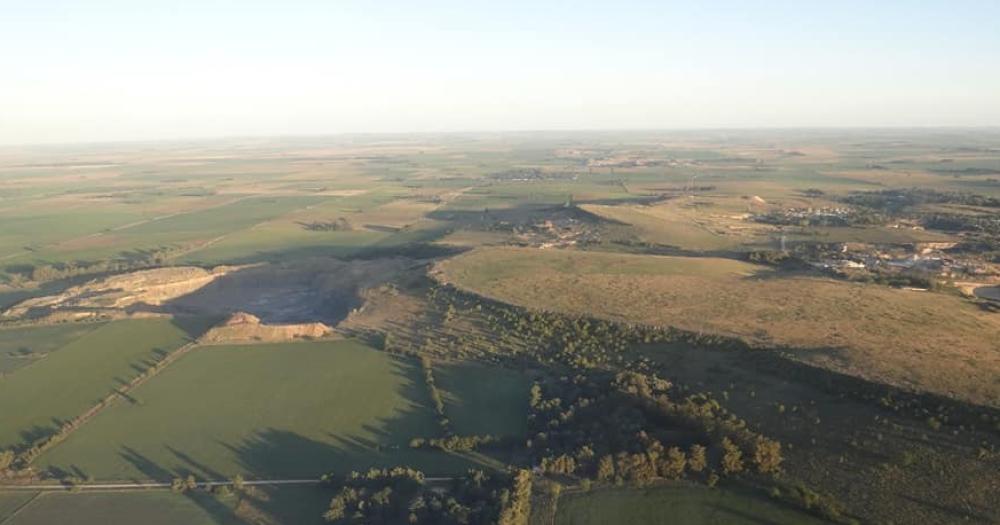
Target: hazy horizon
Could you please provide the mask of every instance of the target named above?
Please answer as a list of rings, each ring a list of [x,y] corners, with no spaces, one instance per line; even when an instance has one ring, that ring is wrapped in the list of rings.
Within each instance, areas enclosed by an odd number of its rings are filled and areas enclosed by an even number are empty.
[[[0,45],[15,51],[0,57],[6,78],[0,86],[0,145],[15,145],[378,134],[527,132],[533,131],[823,129],[960,129],[1000,127],[1000,69],[988,67],[1000,54],[1000,34],[981,21],[998,20],[1000,7],[995,1],[844,3],[834,6],[791,3],[719,1],[697,6],[671,2],[626,1],[610,5],[594,2],[510,2],[500,7],[484,2],[432,2],[418,6],[400,2],[150,2],[140,5],[117,1],[77,3],[43,0],[27,5],[0,4]]]

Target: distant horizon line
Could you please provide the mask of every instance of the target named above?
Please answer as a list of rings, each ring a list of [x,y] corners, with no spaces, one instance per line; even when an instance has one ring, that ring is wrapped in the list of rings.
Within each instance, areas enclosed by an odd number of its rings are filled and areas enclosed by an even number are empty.
[[[1000,131],[1000,124],[983,125],[889,125],[867,126],[752,126],[674,127],[638,128],[629,127],[617,128],[549,128],[495,129],[428,131],[351,131],[304,133],[247,134],[188,136],[141,139],[60,140],[37,142],[0,142],[0,149],[31,147],[71,147],[155,144],[172,144],[190,142],[222,142],[248,140],[276,140],[317,139],[327,137],[380,137],[488,135],[600,133],[656,133],[733,132],[801,131],[805,132],[856,131],[902,131],[921,132],[944,131]]]

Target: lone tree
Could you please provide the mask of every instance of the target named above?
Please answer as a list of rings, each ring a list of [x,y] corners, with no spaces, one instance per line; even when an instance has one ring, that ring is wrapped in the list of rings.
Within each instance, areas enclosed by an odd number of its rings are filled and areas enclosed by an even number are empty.
[[[598,481],[611,481],[615,476],[614,459],[609,455],[605,455],[599,460],[597,468],[596,477]]]
[[[688,467],[692,472],[698,473],[702,471],[707,467],[706,448],[699,444],[694,444],[689,448]]]
[[[776,472],[780,467],[782,460],[781,445],[778,441],[758,436],[754,444],[754,462],[758,471],[762,473],[769,473]]]
[[[666,456],[661,463],[660,469],[663,477],[670,479],[676,479],[681,477],[685,470],[687,463],[687,459],[683,451],[677,447],[671,447],[667,452]]]
[[[740,473],[743,469],[742,453],[736,444],[731,441],[727,436],[722,441],[723,453],[722,464],[723,471],[726,475]]]
[[[14,452],[10,450],[6,450],[1,452],[0,453],[0,473],[1,473],[9,469],[13,463],[15,456]]]

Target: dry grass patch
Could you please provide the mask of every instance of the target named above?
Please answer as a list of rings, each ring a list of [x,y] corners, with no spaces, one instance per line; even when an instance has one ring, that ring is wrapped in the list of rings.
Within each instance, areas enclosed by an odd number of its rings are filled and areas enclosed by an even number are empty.
[[[777,345],[795,348],[799,359],[831,369],[887,383],[924,390],[1000,407],[1000,318],[956,296],[835,281],[813,277],[773,275],[767,268],[729,259],[668,257],[506,248],[482,248],[441,263],[437,269],[440,279],[502,301],[538,308],[734,336],[763,345]]]

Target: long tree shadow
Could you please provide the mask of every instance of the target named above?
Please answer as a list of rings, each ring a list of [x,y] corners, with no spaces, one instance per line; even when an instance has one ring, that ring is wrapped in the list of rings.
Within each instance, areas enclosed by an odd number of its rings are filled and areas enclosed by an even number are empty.
[[[187,490],[182,495],[200,507],[213,518],[215,522],[221,525],[231,525],[249,523],[236,515],[233,509],[205,490]],[[172,471],[159,465],[151,459],[130,447],[123,446],[120,455],[147,478],[143,480],[133,479],[133,483],[151,480],[161,482],[168,482],[176,477],[180,477],[181,473]]]
[[[237,444],[221,443],[236,456],[243,470],[260,477],[317,477],[326,473],[346,474],[351,471],[404,465],[424,470],[429,474],[444,474],[462,472],[471,464],[467,460],[435,451],[409,448],[409,441],[415,437],[437,437],[441,431],[435,419],[426,385],[422,381],[419,368],[413,359],[397,356],[389,356],[393,374],[399,378],[395,394],[402,402],[390,416],[373,416],[361,426],[360,431],[339,431],[333,423],[323,436],[305,436],[290,429],[273,426],[258,430]],[[348,400],[331,400],[331,402],[344,403],[343,410],[353,410]]]

